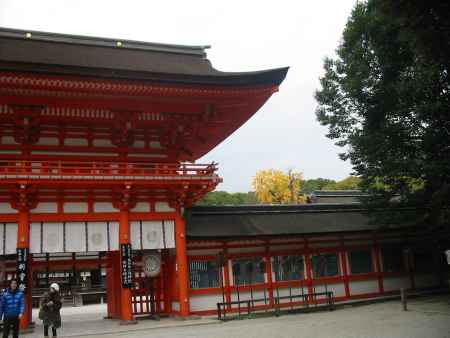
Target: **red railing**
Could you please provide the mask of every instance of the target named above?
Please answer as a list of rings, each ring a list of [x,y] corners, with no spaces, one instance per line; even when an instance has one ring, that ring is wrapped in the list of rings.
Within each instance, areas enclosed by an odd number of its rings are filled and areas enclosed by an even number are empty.
[[[206,164],[170,163],[149,163],[105,162],[97,161],[85,162],[63,161],[10,161],[0,160],[0,179],[18,178],[43,179],[47,178],[76,179],[80,178],[89,179],[89,178],[96,179],[159,179],[171,178],[176,179],[219,179],[216,173],[218,168],[216,163]]]

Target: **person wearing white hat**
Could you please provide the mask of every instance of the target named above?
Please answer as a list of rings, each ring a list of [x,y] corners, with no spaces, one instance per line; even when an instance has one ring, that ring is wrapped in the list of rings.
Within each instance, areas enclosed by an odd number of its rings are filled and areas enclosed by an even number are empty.
[[[60,310],[62,305],[61,298],[59,293],[60,289],[59,285],[56,283],[51,283],[49,292],[46,292],[41,299],[40,305],[39,318],[43,321],[44,329],[44,337],[48,337],[49,326],[51,326],[52,330],[52,336],[57,338],[57,329],[61,327],[61,321]]]

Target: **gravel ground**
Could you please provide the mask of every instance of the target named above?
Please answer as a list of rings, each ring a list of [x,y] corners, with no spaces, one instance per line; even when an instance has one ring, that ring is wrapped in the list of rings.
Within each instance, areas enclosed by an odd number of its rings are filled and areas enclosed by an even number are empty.
[[[211,318],[198,320],[180,321],[172,319],[164,319],[159,322],[143,321],[136,325],[126,327],[120,326],[115,322],[98,320],[100,315],[105,308],[100,306],[91,306],[79,308],[67,308],[63,314],[66,323],[61,336],[73,336],[77,333],[85,333],[84,337],[97,337],[102,333],[102,337],[108,338],[113,337],[139,338],[148,336],[154,338],[165,337],[178,338],[198,337],[235,338],[274,338],[279,337],[288,338],[292,337],[339,338],[377,338],[381,337],[398,338],[450,338],[450,296],[433,296],[410,301],[407,312],[403,312],[399,301],[390,301],[368,305],[340,307],[336,311],[285,315],[277,317],[237,320],[224,323],[219,323]],[[37,332],[26,337],[40,337],[37,326]],[[119,330],[128,330],[128,332],[113,332]]]

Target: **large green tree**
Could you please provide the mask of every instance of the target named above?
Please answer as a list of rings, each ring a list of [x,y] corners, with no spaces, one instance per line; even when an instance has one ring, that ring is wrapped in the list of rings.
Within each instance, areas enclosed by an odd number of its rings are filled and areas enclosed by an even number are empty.
[[[364,187],[374,196],[368,205],[389,207],[393,201],[415,206],[416,212],[410,221],[436,226],[449,224],[450,184],[450,47],[450,10],[449,1],[389,0],[358,1],[353,10],[343,33],[342,41],[337,50],[337,57],[324,59],[325,75],[320,79],[321,87],[316,94],[318,104],[317,117],[321,124],[329,127],[328,137],[335,140],[338,145],[343,147],[342,159],[351,161],[356,174],[362,178]]]

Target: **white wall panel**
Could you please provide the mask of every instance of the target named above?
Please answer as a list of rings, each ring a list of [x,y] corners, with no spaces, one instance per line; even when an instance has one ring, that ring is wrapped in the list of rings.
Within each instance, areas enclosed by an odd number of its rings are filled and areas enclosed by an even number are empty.
[[[64,252],[64,240],[63,223],[44,223],[43,229],[42,248],[43,252],[50,253]]]
[[[175,248],[175,222],[172,220],[165,220],[164,223],[165,238],[166,248]]]
[[[41,202],[40,204],[39,202],[36,208],[31,210],[30,213],[56,213],[58,209],[57,203],[55,202]]]
[[[14,138],[15,137],[9,136],[2,136],[1,139],[2,144],[9,144],[9,145],[13,144],[17,144],[17,143]]]
[[[147,202],[138,202],[134,208],[129,211],[134,212],[149,212],[150,210],[150,204]]]
[[[345,296],[345,287],[344,283],[335,283],[331,284],[327,284],[325,288],[325,284],[320,285],[316,285],[315,287],[316,292],[325,292],[325,290],[331,291],[333,292],[335,297]]]
[[[222,302],[222,295],[220,294],[214,294],[212,295],[198,295],[190,296],[190,310],[193,311],[212,310],[216,310],[217,308],[217,304],[218,302]]]
[[[172,208],[171,208],[167,202],[155,202],[155,211],[158,212],[172,212],[176,210]]]
[[[16,254],[17,244],[17,231],[18,227],[16,223],[6,223],[5,232],[5,254]]]
[[[33,253],[41,253],[41,223],[39,222],[34,223],[34,222],[30,224],[30,252]]]
[[[101,251],[108,251],[108,243],[107,226],[106,222],[88,222],[88,251],[92,252]]]
[[[391,291],[397,291],[401,289],[399,288],[405,288],[407,289],[411,287],[411,282],[409,276],[404,276],[406,277],[390,277],[384,278],[383,283],[384,291],[388,292]]]
[[[109,231],[110,249],[111,251],[118,250],[119,250],[119,223],[114,221],[110,221],[112,222],[109,222]]]
[[[94,211],[97,212],[118,212],[118,210],[113,207],[112,203],[106,202],[97,202],[95,203],[94,204]]]
[[[85,222],[66,222],[65,228],[66,230],[66,252],[86,252],[86,239]]]
[[[68,202],[64,203],[64,212],[67,213],[84,213],[88,212],[88,203],[84,202]]]
[[[157,249],[164,248],[165,244],[165,240],[163,234],[163,228],[162,230],[163,222],[161,221],[142,221],[142,245],[143,249]]]
[[[131,244],[133,249],[135,250],[139,250],[142,249],[140,223],[139,221],[132,221],[131,223],[130,221],[131,240]]]
[[[37,143],[37,145],[52,145],[54,146],[59,145],[59,139],[55,137],[40,137],[40,138]]]
[[[5,240],[4,242],[5,230],[6,224],[4,223],[0,223],[0,255],[4,255],[4,248]]]
[[[374,293],[379,292],[378,280],[370,280],[366,281],[351,281],[349,284],[350,291],[350,295],[355,295],[369,293]]]
[[[17,210],[12,208],[10,204],[11,203],[0,203],[0,213],[3,214],[15,214],[19,212]]]
[[[85,138],[67,138],[64,140],[64,144],[70,146],[87,146],[88,144],[88,140]]]

